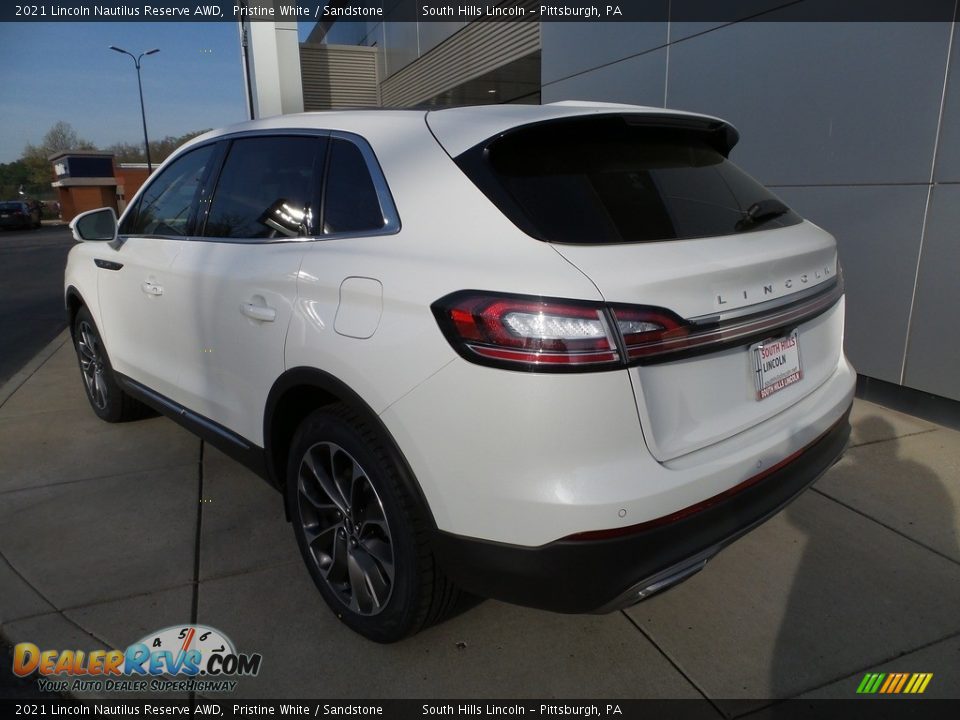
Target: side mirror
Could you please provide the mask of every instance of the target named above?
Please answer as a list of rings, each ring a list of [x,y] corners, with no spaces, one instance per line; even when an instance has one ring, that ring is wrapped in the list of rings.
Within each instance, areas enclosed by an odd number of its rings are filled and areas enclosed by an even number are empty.
[[[117,216],[112,208],[108,207],[89,211],[77,215],[69,224],[74,239],[78,241],[113,241],[117,240],[118,225]]]

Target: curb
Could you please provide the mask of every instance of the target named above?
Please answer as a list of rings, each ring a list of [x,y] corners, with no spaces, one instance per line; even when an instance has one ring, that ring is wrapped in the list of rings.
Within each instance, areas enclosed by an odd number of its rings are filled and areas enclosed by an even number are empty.
[[[69,340],[70,336],[69,329],[64,329],[6,382],[0,388],[0,408],[4,405],[9,399],[26,381],[44,365],[47,360]]]

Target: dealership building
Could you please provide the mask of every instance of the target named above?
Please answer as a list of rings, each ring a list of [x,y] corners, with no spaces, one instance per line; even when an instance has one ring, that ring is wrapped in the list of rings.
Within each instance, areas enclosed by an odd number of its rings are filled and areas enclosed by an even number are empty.
[[[960,51],[956,22],[798,22],[784,9],[762,12],[783,2],[765,0],[749,3],[751,19],[731,22],[471,22],[467,20],[403,22],[413,10],[402,0],[376,20],[319,22],[301,44],[296,23],[251,22],[241,27],[252,116],[357,106],[428,107],[483,103],[547,103],[573,99],[646,105],[715,114],[735,124],[742,138],[730,156],[801,214],[835,234],[848,283],[846,349],[861,376],[860,395],[957,423],[960,394],[960,341],[955,314],[960,308]]]

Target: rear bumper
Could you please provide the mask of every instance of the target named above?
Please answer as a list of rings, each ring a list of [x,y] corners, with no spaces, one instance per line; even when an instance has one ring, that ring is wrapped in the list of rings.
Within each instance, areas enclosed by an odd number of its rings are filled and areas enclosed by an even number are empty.
[[[815,481],[840,458],[849,440],[849,408],[839,421],[785,464],[702,504],[696,511],[665,522],[655,521],[631,528],[628,534],[605,539],[559,540],[535,548],[468,538],[437,530],[434,540],[435,555],[450,578],[468,592],[521,605],[565,613],[606,612],[629,606],[694,574],[721,549],[778,512]]]

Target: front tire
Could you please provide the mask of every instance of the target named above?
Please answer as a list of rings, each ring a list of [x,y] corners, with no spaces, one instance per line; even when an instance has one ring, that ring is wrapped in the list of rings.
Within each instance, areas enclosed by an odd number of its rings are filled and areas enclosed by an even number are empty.
[[[87,397],[95,414],[103,420],[113,423],[140,419],[151,414],[147,407],[124,392],[116,381],[110,361],[98,330],[87,307],[81,307],[74,320],[73,335],[74,344]]]
[[[307,417],[296,432],[289,453],[286,483],[286,499],[298,544],[309,571],[325,601],[340,620],[356,632],[376,642],[387,643],[405,638],[449,613],[459,595],[436,564],[429,547],[429,527],[423,513],[402,488],[401,472],[369,425],[342,404],[319,409]]]

